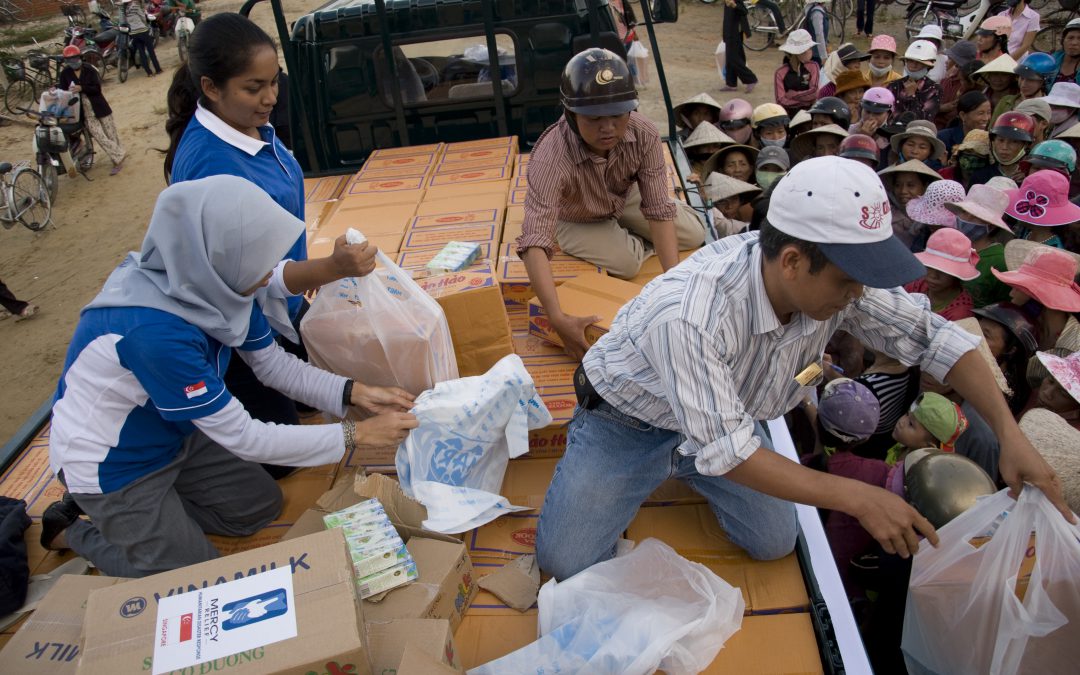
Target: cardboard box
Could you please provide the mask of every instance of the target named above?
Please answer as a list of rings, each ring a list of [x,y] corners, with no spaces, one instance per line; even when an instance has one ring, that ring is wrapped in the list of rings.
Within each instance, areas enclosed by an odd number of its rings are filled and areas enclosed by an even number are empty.
[[[459,375],[465,377],[484,374],[502,358],[513,353],[513,344],[508,320],[500,289],[495,282],[489,262],[485,262],[473,269],[436,276],[431,276],[416,280],[421,287],[439,302],[444,311],[454,346]]]
[[[154,653],[158,598],[204,588],[268,570],[283,567],[291,570],[298,636],[239,653],[225,662],[234,673],[271,673],[313,670],[324,673],[333,666],[341,672],[371,673],[363,619],[355,588],[352,565],[340,530],[331,530],[94,591],[87,605],[83,653],[77,673],[139,672],[149,667]]]
[[[331,228],[342,233],[350,227],[357,229],[366,235],[374,235],[405,232],[414,216],[417,207],[412,204],[393,204],[378,206],[370,206],[370,199],[351,197],[339,200],[324,222],[323,228]]]
[[[446,214],[455,214],[488,210],[492,210],[500,212],[488,218],[483,222],[501,222],[502,212],[505,208],[505,200],[498,191],[493,193],[473,194],[462,196],[444,197],[436,199],[429,196],[417,207],[416,214],[420,216],[440,216]]]
[[[501,246],[500,257],[497,263],[497,276],[505,300],[509,303],[514,303],[524,306],[534,297],[524,262],[516,255],[516,244],[512,242],[504,242]],[[602,268],[577,258],[563,254],[555,254],[550,261],[552,276],[557,286],[570,279],[586,274],[606,275],[606,271]]]
[[[476,209],[467,211],[453,212],[445,212],[434,215],[419,215],[413,218],[410,224],[409,229],[422,229],[436,227],[446,227],[482,224],[497,224],[502,222],[502,213],[500,209]]]
[[[414,278],[434,276],[426,270],[426,265],[442,250],[441,246],[427,249],[419,249],[403,252],[398,257],[397,264],[404,269],[415,272]],[[492,258],[492,252],[495,248],[491,242],[480,243],[480,256],[476,263],[465,270],[466,271],[487,269],[492,272],[494,265]]]
[[[727,675],[733,673],[744,675],[817,675],[824,672],[810,615],[805,613],[771,616],[745,616],[741,627],[725,644],[712,664],[703,671],[701,675]]]
[[[499,137],[480,139],[446,144],[445,149],[446,152],[457,152],[482,148],[489,148],[504,147],[514,149],[518,147],[518,136],[510,136],[508,137]],[[511,151],[516,153],[516,149]]]
[[[523,190],[527,188],[528,184],[527,174],[520,174],[516,177],[515,177],[512,183],[512,189],[519,189]]]
[[[305,202],[310,203],[324,202],[337,199],[348,181],[350,177],[346,175],[341,176],[332,176],[317,178],[304,178],[305,198]]]
[[[371,152],[368,159],[380,159],[390,157],[401,157],[405,156],[431,154],[436,157],[440,156],[445,146],[442,142],[433,144],[376,149]]]
[[[540,514],[529,512],[518,512],[505,515],[465,534],[465,542],[471,559],[477,567],[486,564],[490,566],[492,563],[503,564],[522,555],[535,553],[536,525]]]
[[[434,659],[439,663],[455,669],[459,668],[458,658],[454,643],[453,630],[447,620],[433,619],[397,619],[383,622],[368,620],[367,629],[371,654],[372,671],[374,675],[395,675],[400,673],[400,667],[406,651],[411,646]]]
[[[307,239],[309,244],[314,237],[317,231],[326,221],[328,217],[336,209],[337,201],[306,203],[304,220]]]
[[[528,329],[528,316],[527,305],[507,302],[504,300],[504,304],[506,308],[508,319],[512,333],[527,333]]]
[[[507,252],[507,255],[517,257],[516,247],[518,238],[523,234],[522,222],[518,221],[512,221],[506,217],[502,230],[500,243],[503,248],[510,244],[513,248]]]
[[[449,160],[444,158],[443,162],[436,166],[433,172],[436,175],[459,173],[467,171],[501,168],[506,168],[506,178],[512,177],[512,163],[508,158],[498,155],[467,160]]]
[[[370,157],[364,164],[361,172],[371,169],[386,169],[402,167],[422,167],[426,170],[428,166],[433,164],[435,160],[435,151],[425,153],[420,153],[406,156],[388,157]]]
[[[658,256],[652,256],[643,263],[637,275],[627,281],[641,286],[645,285],[663,273],[663,269]],[[684,261],[699,250],[681,251],[679,254],[679,262]]]
[[[346,186],[341,198],[365,195],[372,200],[372,206],[396,203],[419,203],[424,198],[424,177],[410,177],[375,179],[371,180],[358,176]]]
[[[495,181],[439,186],[428,186],[425,193],[425,202],[430,202],[448,199],[461,199],[466,197],[494,195],[499,199],[500,203],[505,204],[510,183],[509,179],[502,181]]]
[[[108,587],[128,580],[110,577],[82,575],[64,575],[40,602],[34,611],[0,653],[0,672],[31,675],[37,673],[52,675],[75,673],[80,653],[80,641],[89,595],[94,590]]]
[[[338,237],[344,234],[348,227],[347,223],[342,222],[339,226],[326,226],[320,229],[310,241],[308,247],[308,259],[316,259],[330,256],[333,252],[335,242]],[[371,234],[365,235],[369,243],[375,245],[393,259],[400,249],[404,233]]]
[[[436,174],[427,179],[427,184],[434,187],[445,185],[455,185],[465,183],[497,181],[502,181],[511,177],[511,171],[507,165],[493,168],[468,169],[458,172]]]
[[[516,188],[510,191],[508,198],[508,204],[522,206],[525,204],[525,199],[528,189]]]
[[[600,315],[600,320],[586,327],[584,336],[591,346],[609,331],[616,315],[621,308],[641,292],[641,286],[613,277],[589,274],[564,281],[556,290],[560,306],[566,314],[578,316]],[[529,300],[529,330],[530,334],[559,346],[563,345],[562,339],[550,324],[547,314],[538,298]]]
[[[353,470],[360,468],[373,473],[396,473],[396,454],[398,446],[389,446],[378,448],[357,448],[347,453],[342,459],[342,467],[347,470]]]
[[[405,165],[401,166],[391,166],[383,168],[363,168],[356,175],[357,179],[362,180],[391,180],[401,178],[414,178],[418,177],[425,178],[431,173],[431,165]]]
[[[464,673],[462,669],[452,667],[423,651],[410,641],[406,646],[400,662],[396,671],[396,675],[460,675]]]
[[[498,147],[474,148],[466,148],[462,149],[455,146],[448,147],[441,158],[441,165],[457,163],[462,164],[474,163],[480,161],[494,162],[500,164],[508,164],[512,167],[516,146],[507,145]]]
[[[577,403],[576,395],[573,386],[573,374],[579,363],[563,354],[558,356],[531,357],[523,360],[528,371],[533,378],[539,394],[552,416],[552,423],[545,428],[529,430],[529,457],[536,458],[560,457],[565,453],[567,428]]]
[[[403,241],[401,250],[412,250],[434,248],[441,248],[451,241],[485,243],[494,241],[498,235],[496,227],[493,223],[468,225],[452,227],[434,227],[412,230],[408,230]]]
[[[747,614],[768,614],[805,611],[809,608],[809,599],[795,553],[774,561],[754,561],[738,546],[729,540],[721,528],[716,517],[706,504],[641,508],[627,531],[627,536],[637,542],[651,536],[665,542],[686,558],[703,564],[743,592]]]
[[[533,642],[538,638],[537,610],[531,610],[524,614],[515,612],[511,615],[469,615],[455,633],[455,641],[462,666],[467,669],[472,669],[500,658]]]
[[[523,358],[534,357],[558,357],[565,356],[563,349],[548,342],[532,335],[525,331],[518,330],[512,333],[512,337],[514,352]],[[510,312],[507,313],[509,318]]]

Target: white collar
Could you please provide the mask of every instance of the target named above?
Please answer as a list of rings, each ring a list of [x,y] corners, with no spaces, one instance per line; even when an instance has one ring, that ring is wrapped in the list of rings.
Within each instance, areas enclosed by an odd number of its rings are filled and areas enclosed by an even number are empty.
[[[267,143],[249,136],[235,129],[206,108],[199,102],[194,116],[200,124],[221,140],[254,157]]]

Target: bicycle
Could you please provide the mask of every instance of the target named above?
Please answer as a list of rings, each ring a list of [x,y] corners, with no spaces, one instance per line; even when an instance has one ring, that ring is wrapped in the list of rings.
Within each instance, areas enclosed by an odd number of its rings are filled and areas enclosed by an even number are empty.
[[[26,20],[26,2],[23,0],[0,0],[0,23],[14,23]]]
[[[33,231],[43,230],[51,222],[51,204],[46,184],[40,175],[30,167],[28,162],[24,161],[14,165],[8,162],[0,162],[0,223],[8,230],[17,222]]]
[[[744,40],[744,46],[753,51],[762,51],[777,44],[777,38],[786,38],[792,31],[804,27],[807,17],[805,12],[795,14],[793,8],[800,5],[796,0],[785,0],[783,7],[773,0],[749,0],[747,17],[751,35]],[[828,33],[828,47],[831,52],[844,42],[844,20],[830,10],[826,10],[826,15],[829,22]],[[795,15],[789,19],[785,17],[785,13]]]
[[[56,55],[48,55],[39,51],[28,52],[25,60],[21,57],[10,55],[5,58],[2,64],[3,71],[7,77],[9,84],[4,94],[4,105],[9,114],[18,114],[21,109],[36,101],[40,92],[58,83],[62,66],[62,58]]]
[[[1049,13],[1041,18],[1042,27],[1037,33],[1032,48],[1033,50],[1051,53],[1061,49],[1061,34],[1069,21],[1080,16],[1080,3],[1076,0],[1063,0],[1059,3],[1061,7]]]

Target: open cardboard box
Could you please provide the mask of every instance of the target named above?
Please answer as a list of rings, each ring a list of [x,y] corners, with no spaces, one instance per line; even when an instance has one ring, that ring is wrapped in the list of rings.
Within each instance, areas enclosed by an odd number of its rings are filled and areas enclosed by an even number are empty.
[[[394,619],[389,621],[368,621],[366,625],[371,649],[371,659],[373,675],[404,675],[402,666],[416,668],[420,665],[409,665],[405,660],[408,652],[415,652],[426,657],[426,663],[414,655],[409,659],[426,665],[435,664],[444,670],[436,669],[428,672],[461,672],[452,629],[448,621],[441,619]]]
[[[566,314],[574,316],[598,315],[601,319],[585,328],[585,338],[591,346],[609,331],[616,315],[621,308],[641,292],[641,286],[613,277],[589,274],[564,281],[556,290],[560,306]],[[547,313],[537,297],[529,300],[529,333],[558,346],[563,346],[562,339],[550,324]]]
[[[419,577],[417,581],[391,591],[378,602],[362,601],[367,621],[387,621],[400,618],[435,618],[448,620],[452,628],[457,627],[476,594],[472,565],[466,548],[459,539],[423,529],[422,523],[427,517],[426,508],[406,496],[396,481],[381,474],[357,474],[354,484],[343,480],[321,497],[314,508],[307,511],[285,535],[285,540],[324,530],[323,516],[371,498],[379,500],[416,562]]]

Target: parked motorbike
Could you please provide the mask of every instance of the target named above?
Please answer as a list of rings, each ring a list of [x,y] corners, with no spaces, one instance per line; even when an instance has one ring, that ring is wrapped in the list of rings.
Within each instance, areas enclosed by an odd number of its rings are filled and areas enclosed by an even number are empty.
[[[945,38],[954,40],[971,39],[975,31],[985,18],[998,14],[1006,8],[1006,3],[1001,0],[981,0],[974,10],[964,15],[959,14],[962,7],[966,4],[968,0],[914,0],[907,8],[906,28],[909,38],[916,36],[924,26],[937,24],[941,27]]]
[[[89,181],[86,173],[92,168],[94,161],[94,150],[92,140],[79,111],[80,97],[70,96],[66,92],[53,90],[53,95],[61,104],[49,109],[36,111],[23,108],[23,112],[37,120],[32,143],[38,171],[46,186],[51,204],[55,204],[59,186],[58,175],[65,172],[72,176],[77,172]],[[69,156],[71,171],[65,166],[64,154]]]
[[[161,37],[167,37],[174,34],[177,19],[177,15],[168,8],[162,0],[151,0],[146,7],[148,23],[154,33],[154,38]]]

